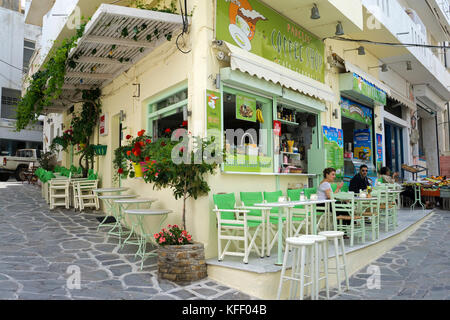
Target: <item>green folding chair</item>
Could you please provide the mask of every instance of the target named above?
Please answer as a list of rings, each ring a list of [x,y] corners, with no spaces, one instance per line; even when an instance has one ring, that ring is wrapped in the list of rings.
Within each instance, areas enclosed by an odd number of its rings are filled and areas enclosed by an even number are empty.
[[[218,260],[222,261],[225,255],[236,256],[242,256],[244,264],[247,264],[249,255],[252,249],[255,249],[256,253],[263,258],[264,252],[260,251],[256,244],[256,239],[263,231],[263,222],[254,220],[257,218],[253,216],[251,221],[248,216],[249,210],[244,210],[236,207],[235,196],[233,192],[228,194],[217,194],[213,195],[213,199],[215,206],[213,210],[216,214],[218,229]],[[239,241],[244,243],[243,252],[239,245]],[[222,240],[226,241],[225,247],[222,248]],[[232,242],[235,247],[234,251],[230,249]]]
[[[378,190],[373,190],[371,193],[371,197],[377,199],[371,201],[369,200],[365,205],[364,201],[361,205],[362,207],[361,214],[363,217],[365,225],[365,229],[368,225],[368,221],[370,224],[372,236],[372,242],[379,238],[379,228],[380,214],[381,192]]]
[[[272,208],[264,207],[255,207],[254,205],[259,203],[263,203],[264,201],[262,192],[240,192],[240,198],[242,205],[239,209],[249,210],[247,216],[249,221],[253,221],[262,222],[263,226],[261,244],[261,250],[263,254],[265,252],[266,234],[266,224],[269,213]]]
[[[325,214],[325,207],[321,207],[317,208],[318,207],[314,206],[315,210],[311,213],[316,215],[316,229],[320,229],[320,225],[326,215]],[[311,187],[313,188],[305,188],[304,191],[305,196],[306,196],[309,200],[312,194],[317,194],[317,188],[315,187]],[[314,230],[312,226],[312,230]],[[326,230],[321,230],[324,231]]]
[[[382,185],[378,185],[374,191],[379,191],[380,200],[380,205],[379,214],[380,224],[384,224],[384,232],[388,232],[390,228],[393,230],[396,224],[396,217],[397,210],[396,201],[397,195],[389,192],[388,185],[384,184]]]
[[[360,236],[362,243],[365,238],[365,224],[362,216],[358,216],[355,211],[356,211],[354,196],[354,192],[341,192],[337,193],[333,193],[332,198],[337,201],[332,203],[333,211],[334,225],[336,226],[336,230],[345,232],[350,238],[350,246],[354,246],[355,238]],[[344,220],[351,222],[349,225],[342,224]],[[345,216],[343,213],[349,214]]]

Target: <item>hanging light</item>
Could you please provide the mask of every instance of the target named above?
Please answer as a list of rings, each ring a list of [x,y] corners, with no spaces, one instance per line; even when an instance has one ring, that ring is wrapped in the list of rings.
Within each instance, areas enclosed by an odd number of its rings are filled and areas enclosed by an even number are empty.
[[[315,20],[320,19],[320,15],[319,10],[317,6],[318,5],[314,3],[314,5],[312,9],[311,10],[311,16],[310,18]]]
[[[387,64],[382,64],[381,67],[381,71],[383,72],[387,72],[388,70]]]
[[[337,36],[341,36],[344,35],[344,32],[342,23],[339,20],[338,23],[336,27],[336,31],[335,35]]]
[[[410,61],[408,61],[406,62],[407,66],[407,71],[412,71],[412,62]]]
[[[365,55],[365,48],[363,46],[359,46],[361,47],[358,47],[358,55]]]

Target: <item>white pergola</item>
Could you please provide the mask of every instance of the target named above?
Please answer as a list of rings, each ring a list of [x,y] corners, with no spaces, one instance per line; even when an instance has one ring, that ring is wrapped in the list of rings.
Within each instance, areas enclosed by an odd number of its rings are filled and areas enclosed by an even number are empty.
[[[175,41],[176,36],[180,33],[183,27],[183,20],[181,15],[106,4],[102,4],[87,24],[83,35],[77,42],[77,46],[71,50],[68,56],[63,92],[59,101],[52,106],[44,109],[48,112],[61,112],[73,103],[69,102],[79,97],[80,90],[102,88],[162,44],[168,41]]]

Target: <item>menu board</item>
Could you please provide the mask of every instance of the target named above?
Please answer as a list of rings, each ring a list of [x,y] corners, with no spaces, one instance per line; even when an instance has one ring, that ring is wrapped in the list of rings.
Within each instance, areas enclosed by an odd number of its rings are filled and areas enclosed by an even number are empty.
[[[326,126],[323,126],[324,146],[327,161],[326,166],[336,169],[336,177],[343,178],[344,174],[344,148],[343,131],[344,130]]]
[[[244,120],[247,121],[256,122],[256,98],[254,98],[242,95],[236,95],[236,119]]]

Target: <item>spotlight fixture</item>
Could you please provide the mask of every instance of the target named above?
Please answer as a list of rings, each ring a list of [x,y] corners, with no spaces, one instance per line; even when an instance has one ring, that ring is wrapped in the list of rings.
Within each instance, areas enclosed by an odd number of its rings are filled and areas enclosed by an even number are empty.
[[[388,67],[387,64],[381,64],[383,65],[373,67],[369,67],[368,69],[381,68],[382,73],[383,72],[387,72],[388,71]]]
[[[344,52],[351,51],[358,51],[358,55],[365,55],[365,48],[362,46],[361,46],[355,49],[345,50],[344,51]]]
[[[342,25],[341,21],[338,21],[338,23],[336,27],[336,31],[335,35],[337,36],[341,36],[344,35],[343,25]]]
[[[410,61],[408,61],[406,62],[407,66],[407,71],[412,71],[412,62]]]
[[[310,18],[315,20],[320,19],[320,15],[319,10],[317,6],[318,5],[314,3],[314,5],[312,9],[311,10],[311,16]]]

